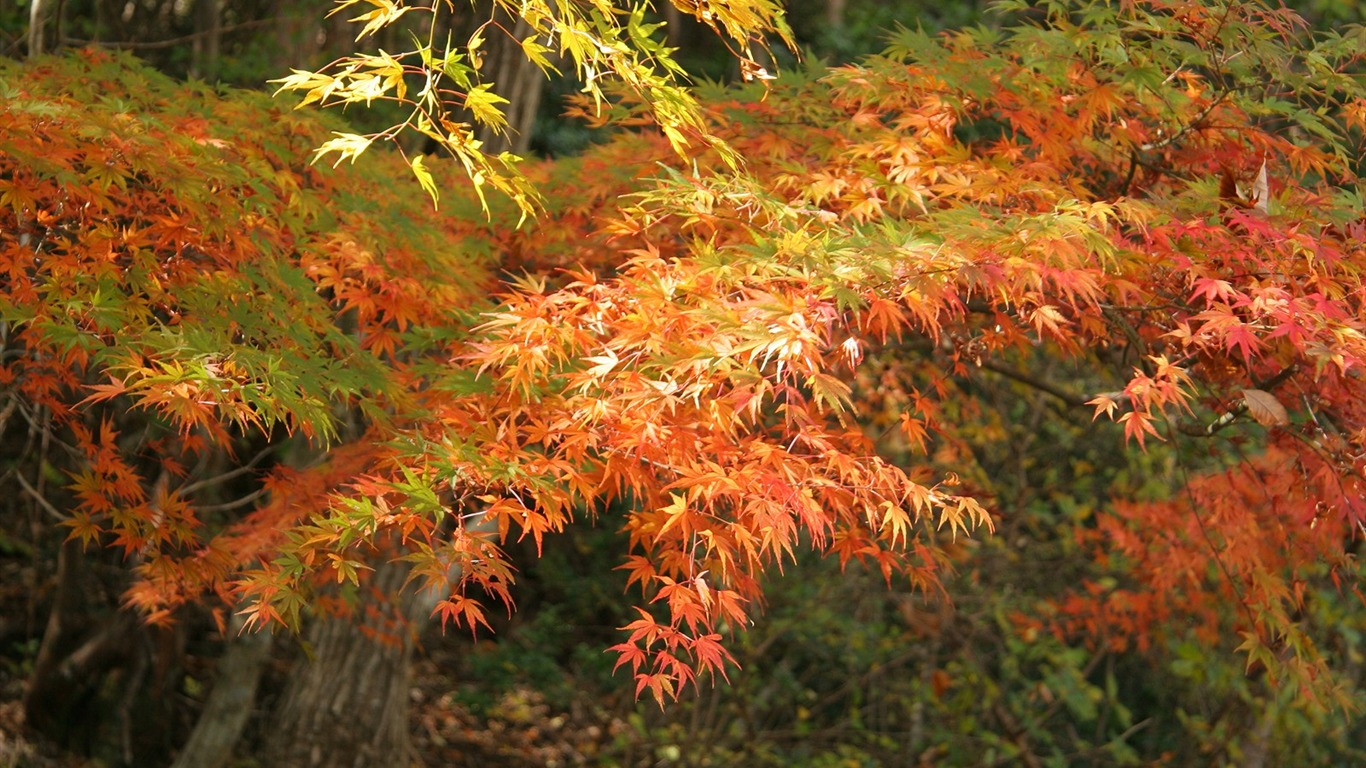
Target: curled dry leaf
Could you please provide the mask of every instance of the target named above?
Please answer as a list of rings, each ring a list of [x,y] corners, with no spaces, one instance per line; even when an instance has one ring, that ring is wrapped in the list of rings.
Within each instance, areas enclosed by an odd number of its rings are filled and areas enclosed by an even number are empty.
[[[1242,389],[1243,397],[1249,414],[1260,424],[1264,426],[1283,426],[1289,423],[1289,416],[1286,409],[1272,393],[1258,389]]]

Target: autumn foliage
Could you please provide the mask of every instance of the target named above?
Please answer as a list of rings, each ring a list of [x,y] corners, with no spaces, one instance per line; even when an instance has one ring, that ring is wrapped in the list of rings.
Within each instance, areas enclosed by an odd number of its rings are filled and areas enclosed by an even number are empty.
[[[1126,557],[1138,596],[1121,590],[1106,601],[1162,608],[1106,612],[1099,635],[1141,638],[1173,621],[1210,622],[1212,637],[1242,632],[1253,658],[1280,657],[1306,691],[1325,677],[1294,619],[1306,580],[1327,575],[1355,584],[1349,551],[1362,526],[1362,242],[1355,172],[1362,127],[1360,84],[1350,76],[1305,80],[1301,56],[1333,58],[1354,67],[1355,41],[1329,38],[1311,54],[1296,52],[1299,30],[1291,13],[1235,4],[1220,9],[1194,5],[1092,10],[1088,25],[1055,12],[1046,31],[1026,26],[1003,40],[973,30],[938,40],[903,32],[885,57],[713,107],[714,131],[748,159],[747,175],[667,173],[607,227],[636,254],[609,274],[577,273],[561,288],[527,285],[490,317],[472,360],[497,383],[501,404],[473,419],[497,429],[509,458],[530,450],[527,474],[539,479],[566,471],[547,499],[538,481],[521,497],[494,502],[515,530],[532,509],[568,509],[603,497],[631,499],[626,526],[646,556],[628,560],[629,572],[670,609],[667,626],[643,614],[621,651],[649,687],[680,676],[676,650],[739,620],[759,573],[801,540],[847,559],[866,559],[931,589],[943,554],[919,529],[964,534],[986,522],[974,497],[948,484],[971,460],[955,449],[973,434],[970,381],[981,368],[1117,423],[1133,448],[1204,441],[1208,452],[1162,503],[1118,501],[1094,539],[1106,558]],[[900,419],[912,473],[872,457],[859,409],[887,393],[855,375],[864,358],[876,358],[901,385]],[[1178,49],[1193,60],[1170,69],[1113,65],[1132,42],[1105,25],[1140,22],[1156,59]],[[1050,381],[1036,370],[1043,359],[1066,359],[1069,381]],[[703,666],[715,666],[710,643],[697,645]],[[1219,192],[1224,176],[1235,178],[1235,195]]]
[[[12,406],[61,440],[71,535],[124,550],[142,577],[129,599],[158,618],[210,590],[257,622],[297,620],[319,580],[362,582],[375,557],[408,559],[418,580],[446,590],[434,613],[444,623],[483,627],[489,599],[513,606],[515,569],[502,543],[543,540],[585,520],[626,530],[630,548],[622,563],[641,605],[613,651],[643,691],[664,702],[702,674],[727,675],[730,637],[754,620],[765,577],[808,547],[932,594],[963,553],[959,541],[991,534],[996,480],[978,471],[972,448],[990,435],[989,387],[1022,388],[1117,428],[1096,433],[1133,451],[1164,452],[1186,469],[1162,497],[1116,498],[1074,532],[1103,573],[1019,624],[1118,646],[1191,631],[1210,642],[1235,636],[1250,659],[1312,699],[1347,704],[1301,618],[1310,585],[1356,590],[1360,571],[1350,554],[1366,523],[1366,317],[1359,161],[1366,114],[1358,37],[1307,38],[1293,14],[1247,2],[1003,5],[1018,24],[931,37],[903,29],[883,56],[758,87],[706,91],[699,108],[708,148],[681,160],[676,125],[661,130],[650,89],[626,89],[605,109],[586,99],[579,114],[629,129],[580,158],[529,167],[525,177],[547,192],[536,221],[514,230],[528,199],[492,205],[488,223],[460,174],[440,178],[442,211],[427,210],[419,184],[375,180],[413,172],[413,161],[372,152],[335,171],[306,162],[324,136],[312,121],[244,97],[170,110],[149,74],[119,75],[101,55],[4,75],[3,178],[6,348],[3,382]],[[212,495],[207,465],[253,468],[262,450],[277,464],[234,510]],[[244,107],[272,111],[271,132],[221,131]],[[133,79],[91,111],[80,100],[115,77]]]
[[[406,363],[422,334],[455,327],[490,282],[491,251],[453,218],[434,219],[421,192],[401,187],[379,195],[384,165],[344,172],[309,166],[307,151],[326,135],[325,127],[261,96],[222,98],[203,86],[190,98],[170,80],[104,54],[85,53],[76,58],[7,69],[3,150],[6,359],[3,372],[10,414],[22,415],[41,438],[32,458],[69,469],[51,492],[64,508],[53,510],[75,538],[119,547],[146,579],[129,599],[155,613],[211,589],[227,592],[232,574],[259,557],[270,557],[287,530],[312,512],[377,449],[360,434],[403,412]],[[28,491],[38,497],[53,480],[40,473]],[[300,436],[298,461],[285,457],[290,434]],[[336,446],[318,468],[319,454],[307,445]]]

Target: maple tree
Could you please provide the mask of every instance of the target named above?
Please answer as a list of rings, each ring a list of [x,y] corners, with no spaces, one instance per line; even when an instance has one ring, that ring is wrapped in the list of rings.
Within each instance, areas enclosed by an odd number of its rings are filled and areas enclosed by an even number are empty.
[[[433,139],[458,160],[359,156],[389,132],[322,136],[313,124],[274,112],[285,136],[252,150],[189,115],[168,127],[114,108],[82,133],[75,101],[11,79],[3,203],[10,343],[24,349],[3,368],[12,404],[71,455],[71,534],[117,547],[139,563],[129,601],[159,620],[211,590],[255,624],[296,622],[322,581],[364,585],[379,560],[398,559],[442,594],[433,613],[445,624],[486,627],[489,598],[512,607],[515,570],[504,541],[541,541],[586,518],[624,529],[631,550],[622,566],[643,602],[613,650],[642,693],[666,702],[703,674],[728,675],[733,640],[763,600],[762,578],[809,548],[933,594],[964,553],[958,542],[988,533],[1004,482],[987,474],[977,445],[1004,425],[983,401],[989,386],[1020,388],[1119,428],[1101,438],[1190,466],[1166,494],[1113,495],[1075,535],[1104,572],[1048,607],[1014,618],[1023,631],[1092,638],[1101,645],[1238,637],[1249,663],[1309,702],[1347,708],[1351,695],[1313,639],[1308,595],[1326,584],[1355,592],[1360,574],[1351,552],[1363,530],[1364,235],[1358,168],[1366,119],[1359,30],[1309,37],[1291,11],[1235,1],[1001,4],[1012,24],[933,36],[902,29],[883,56],[734,89],[681,89],[643,16],[592,6],[583,18],[543,13],[528,56],[548,34],[589,80],[576,114],[628,130],[579,158],[527,166],[483,153],[457,109],[496,126],[499,103],[477,77],[479,40],[437,51],[432,39],[403,56],[360,54],[331,74],[299,72],[282,82],[314,102],[406,99],[411,74],[427,75],[406,127]],[[213,518],[209,467],[236,461],[292,432],[326,458],[307,469],[276,467],[234,518]],[[315,146],[351,173],[416,175],[393,192],[404,211],[328,214],[327,197],[360,193],[300,158]],[[717,25],[741,44],[779,21],[767,3]],[[384,2],[360,22],[379,27],[420,7]],[[441,204],[434,228],[411,226],[421,194]],[[620,89],[587,74],[613,72]]]
[[[723,671],[720,629],[744,624],[760,573],[789,556],[799,540],[848,560],[867,559],[931,588],[943,557],[918,525],[965,534],[990,522],[983,507],[927,461],[912,473],[875,455],[854,411],[851,376],[868,354],[879,355],[906,386],[897,409],[912,454],[941,452],[956,432],[939,414],[964,394],[953,382],[981,366],[1117,421],[1137,449],[1161,440],[1211,439],[1238,422],[1266,447],[1260,459],[1227,448],[1232,477],[1259,478],[1264,498],[1243,515],[1186,513],[1196,527],[1151,574],[1170,577],[1173,560],[1201,572],[1212,560],[1246,611],[1237,624],[1254,659],[1274,658],[1311,692],[1324,671],[1292,621],[1301,567],[1353,572],[1347,549],[1361,525],[1361,223],[1356,171],[1363,122],[1361,81],[1353,73],[1360,32],[1307,39],[1293,12],[1234,3],[1042,4],[1036,22],[1005,30],[969,30],[937,39],[909,31],[898,34],[887,54],[798,86],[779,86],[759,100],[723,101],[708,108],[713,152],[648,184],[606,228],[633,257],[604,269],[571,269],[563,286],[532,278],[514,285],[461,358],[480,375],[480,396],[442,400],[409,455],[426,471],[478,490],[501,529],[537,540],[608,500],[630,499],[631,574],[667,617],[643,611],[618,650],[644,690],[668,696],[699,667]],[[469,582],[505,598],[508,574],[488,551],[476,562],[458,533],[446,553],[417,554],[419,571],[435,576],[451,557],[466,565]],[[1140,543],[1122,550],[1133,557],[1171,525],[1162,505],[1119,506],[1107,530],[1130,530]],[[1088,390],[1037,380],[1021,368],[1042,355],[1069,360]],[[650,93],[636,93],[606,119],[652,119]],[[447,617],[480,623],[477,604],[461,595],[439,609]],[[1284,537],[1234,535],[1252,520]],[[423,484],[398,482],[399,493],[417,497]],[[1130,612],[1127,624],[1140,629],[1153,617]],[[747,160],[741,173],[727,170],[733,152]],[[1167,598],[1187,592],[1159,581]]]
[[[366,433],[403,411],[403,360],[418,339],[467,324],[466,308],[491,285],[491,252],[469,220],[433,216],[425,193],[415,188],[376,194],[403,166],[374,161],[366,167],[333,171],[309,166],[306,158],[331,127],[258,94],[220,94],[204,85],[188,88],[117,57],[89,51],[68,59],[3,65],[4,119],[0,124],[4,278],[4,434],[13,462],[7,473],[24,518],[72,537],[59,556],[51,615],[39,647],[25,702],[31,725],[77,744],[86,719],[70,713],[113,666],[127,668],[134,692],[151,667],[162,686],[179,679],[137,649],[175,640],[169,629],[141,639],[131,613],[108,610],[87,594],[105,567],[90,544],[111,546],[121,566],[144,577],[124,598],[163,625],[172,615],[156,610],[217,592],[220,627],[226,627],[236,569],[272,555],[290,527],[319,507],[381,447]]]

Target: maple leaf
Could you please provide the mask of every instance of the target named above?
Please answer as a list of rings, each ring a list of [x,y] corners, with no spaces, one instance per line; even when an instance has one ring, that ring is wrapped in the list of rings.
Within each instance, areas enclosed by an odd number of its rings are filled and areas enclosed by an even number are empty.
[[[1124,425],[1124,433],[1126,440],[1135,440],[1139,445],[1140,449],[1146,449],[1145,438],[1150,435],[1159,439],[1163,439],[1156,430],[1149,415],[1139,411],[1130,411],[1121,415],[1117,421]]]
[[[478,627],[482,626],[487,630],[492,631],[492,627],[488,622],[482,606],[476,601],[462,595],[453,595],[438,603],[432,614],[439,617],[444,628],[448,622],[466,626],[473,636]]]
[[[1149,596],[1092,579],[1061,611],[1114,642],[1152,643],[1163,631],[1214,645],[1232,615],[1291,638],[1317,567],[1344,553],[1359,506],[1363,336],[1359,206],[1347,197],[1354,149],[1317,117],[1361,117],[1353,58],[1287,48],[1279,15],[1234,2],[1216,23],[1203,5],[1096,4],[1027,25],[941,37],[900,33],[890,53],[812,78],[771,82],[764,98],[701,105],[640,10],[535,2],[519,7],[533,64],[555,48],[585,85],[584,110],[612,102],[599,80],[617,79],[625,94],[597,119],[624,113],[631,128],[581,158],[537,164],[490,152],[450,107],[503,130],[505,102],[482,77],[486,41],[475,31],[461,54],[428,41],[403,54],[352,54],[322,73],[296,72],[279,82],[307,103],[394,100],[415,108],[411,122],[369,135],[337,133],[271,111],[271,137],[236,122],[216,141],[206,124],[157,116],[182,98],[131,93],[136,132],[78,72],[83,98],[31,89],[3,104],[0,209],[12,215],[4,237],[6,392],[72,440],[68,466],[72,535],[117,545],[144,560],[135,604],[159,618],[197,592],[239,582],[252,621],[295,621],[318,578],[364,583],[357,549],[395,538],[419,573],[452,594],[434,613],[474,629],[489,622],[465,586],[511,603],[512,565],[499,543],[530,535],[537,545],[585,516],[612,510],[630,543],[623,567],[648,604],[612,651],[661,705],[704,671],[727,673],[729,632],[746,626],[768,572],[808,546],[933,592],[946,565],[977,568],[962,539],[992,529],[983,501],[1013,481],[985,467],[1001,443],[1049,446],[1017,460],[1022,476],[1085,453],[1086,475],[1126,461],[1094,461],[1106,443],[1087,443],[1038,403],[1104,387],[1141,360],[1122,391],[1092,396],[1093,418],[1114,417],[1151,464],[1197,453],[1229,471],[1211,476],[1166,474],[1141,493],[1119,481],[1068,535],[1086,543],[1109,581],[1148,586]],[[272,474],[200,571],[167,555],[201,541],[195,491],[247,483],[251,466],[225,481],[181,475],[289,433],[322,436],[327,468]],[[1246,412],[1265,427],[1289,425],[1282,397],[1307,409],[1302,431],[1268,429],[1168,454],[1145,444],[1170,411],[1238,389]],[[749,50],[765,27],[784,33],[775,4],[710,3],[705,21],[739,45],[742,72],[764,77]],[[450,184],[438,161],[379,153],[375,145],[412,128],[447,151],[468,183]],[[368,0],[360,34],[377,33],[411,7],[396,0]],[[314,147],[338,154],[336,173],[296,169],[280,159]],[[455,520],[451,497],[485,503],[486,536]],[[433,211],[439,192],[496,220],[489,227]],[[1249,50],[1225,60],[1189,43],[1215,22],[1220,50]],[[1268,168],[1275,164],[1278,199],[1295,216],[1269,216]],[[1270,114],[1302,125],[1293,140],[1271,132]],[[1053,505],[1052,489],[1027,487],[1031,504]],[[161,476],[182,484],[183,498],[153,486]],[[1261,164],[1249,191],[1233,174]],[[531,234],[518,226],[534,207],[542,217]],[[369,425],[344,444],[340,423]],[[1209,168],[1226,168],[1214,201]],[[1005,413],[1029,415],[1031,427],[1017,430]],[[880,439],[900,419],[905,441]],[[979,373],[1013,373],[1006,388]],[[298,147],[272,144],[298,129]]]
[[[595,378],[605,376],[609,373],[617,366],[620,361],[613,350],[608,349],[604,355],[594,356],[585,358],[586,361],[594,365],[587,370],[587,374]]]
[[[1113,418],[1114,412],[1118,407],[1119,399],[1125,396],[1122,392],[1112,392],[1108,393],[1099,393],[1084,404],[1096,406],[1093,415],[1093,421],[1103,413],[1108,417]]]
[[[1231,351],[1238,351],[1246,361],[1250,362],[1255,354],[1264,346],[1264,342],[1258,337],[1251,325],[1244,323],[1234,323],[1226,324],[1220,331],[1223,335],[1225,348]]]

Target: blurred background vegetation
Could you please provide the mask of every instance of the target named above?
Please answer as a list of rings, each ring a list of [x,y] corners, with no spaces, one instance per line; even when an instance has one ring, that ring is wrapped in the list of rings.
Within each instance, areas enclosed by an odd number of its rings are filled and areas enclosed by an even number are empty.
[[[414,689],[414,736],[429,765],[950,766],[1176,765],[1285,766],[1366,765],[1366,727],[1337,713],[1309,714],[1286,705],[1290,692],[1274,689],[1229,648],[1211,648],[1190,634],[1175,634],[1148,645],[1057,637],[1031,621],[1085,579],[1123,578],[1118,563],[1112,576],[1072,534],[1114,496],[1162,497],[1181,484],[1184,468],[1202,465],[1192,449],[1155,448],[1144,456],[1124,451],[1116,432],[1096,441],[1088,414],[1054,409],[1040,393],[984,372],[964,384],[994,411],[972,416],[983,427],[939,459],[974,491],[994,501],[998,533],[958,545],[946,595],[920,595],[860,569],[805,558],[772,575],[765,615],[736,645],[740,667],[727,684],[705,685],[665,711],[634,699],[625,676],[614,677],[607,648],[627,621],[619,534],[609,529],[579,529],[547,541],[544,557],[524,552],[518,612],[480,640],[428,632]],[[30,33],[31,2],[0,2],[0,54],[21,59],[37,44],[49,52],[83,45],[125,49],[171,76],[257,89],[293,68],[314,69],[355,47],[351,30],[324,0],[54,0],[40,40]],[[36,652],[56,540],[24,524],[12,501],[0,520],[0,735],[0,763],[35,764],[121,764],[117,750],[97,738],[85,743],[16,747],[12,704]],[[985,14],[984,3],[925,0],[795,0],[789,18],[807,60],[840,64],[881,49],[887,32],[899,25],[933,31],[1000,20]],[[591,141],[587,129],[559,117],[565,95],[578,91],[575,82],[539,83],[512,147],[547,156],[571,155]],[[1366,692],[1366,612],[1359,601],[1326,588],[1305,620],[1330,628],[1337,647],[1329,649],[1345,678]],[[671,14],[670,37],[690,71],[709,82],[735,80],[734,61],[707,31]],[[191,621],[185,693],[188,708],[211,682],[213,659],[220,650],[206,619]],[[1296,9],[1318,28],[1362,21],[1366,5],[1355,0],[1298,0]],[[187,734],[194,712],[165,723],[149,754],[167,755]],[[110,561],[98,591],[115,601],[126,573]],[[383,112],[349,114],[354,121],[388,122]]]

